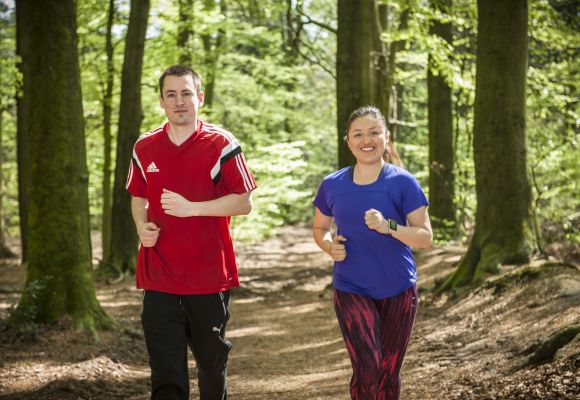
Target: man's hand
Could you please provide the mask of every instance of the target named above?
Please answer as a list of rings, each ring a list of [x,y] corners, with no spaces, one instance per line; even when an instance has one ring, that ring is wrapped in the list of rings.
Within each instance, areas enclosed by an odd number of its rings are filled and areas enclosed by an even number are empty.
[[[192,203],[177,193],[170,191],[164,188],[161,197],[161,204],[163,209],[166,214],[178,217],[186,217],[193,216],[192,209]]]
[[[139,237],[141,242],[144,247],[151,247],[155,246],[160,232],[160,228],[156,226],[153,222],[150,222],[140,225],[138,232]]]
[[[347,240],[343,236],[338,235],[333,238],[331,245],[330,243],[329,253],[334,261],[337,262],[343,261],[346,257],[347,254],[345,249],[345,245],[343,243]]]
[[[369,229],[374,230],[382,234],[389,234],[390,232],[387,218],[386,220],[380,211],[374,209],[370,209],[365,212],[365,222]]]

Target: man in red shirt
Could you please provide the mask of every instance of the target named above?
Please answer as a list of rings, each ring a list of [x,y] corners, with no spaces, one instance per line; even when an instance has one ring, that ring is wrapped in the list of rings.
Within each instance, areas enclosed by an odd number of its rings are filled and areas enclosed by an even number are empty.
[[[249,214],[252,208],[251,193],[257,186],[247,166],[239,144],[231,133],[198,119],[198,111],[204,99],[199,75],[189,67],[175,64],[160,76],[160,104],[169,120],[164,125],[141,136],[135,144],[127,182],[127,189],[132,195],[132,213],[141,243],[136,268],[137,287],[144,290],[142,321],[151,369],[152,399],[189,399],[189,381],[187,363],[187,345],[191,348],[198,367],[198,382],[201,399],[223,400],[227,398],[226,371],[230,342],[224,338],[229,314],[230,289],[239,285],[236,263],[229,228],[230,216]]]

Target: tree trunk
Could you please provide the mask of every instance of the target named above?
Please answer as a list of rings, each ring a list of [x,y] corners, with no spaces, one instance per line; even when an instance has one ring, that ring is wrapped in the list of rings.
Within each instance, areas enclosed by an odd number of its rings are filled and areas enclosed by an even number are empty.
[[[178,30],[177,45],[179,54],[178,59],[179,64],[191,66],[192,62],[192,55],[193,49],[190,42],[193,40],[193,27],[194,7],[193,0],[179,0],[179,15]]]
[[[380,109],[387,120],[390,113],[390,103],[391,88],[393,81],[393,73],[388,62],[389,58],[389,53],[392,49],[392,44],[387,44],[382,40],[381,35],[389,31],[389,19],[393,19],[388,4],[379,3],[375,0],[372,9],[373,16],[371,24],[372,30],[372,43],[373,47],[372,54],[372,79],[373,83],[371,87],[372,93],[372,101],[373,105]]]
[[[428,85],[428,115],[429,137],[429,193],[430,205],[429,210],[435,232],[443,232],[446,238],[455,233],[454,177],[454,157],[452,111],[452,96],[451,89],[440,70],[442,66],[434,65],[434,58],[429,55],[427,79]],[[438,37],[450,44],[452,43],[452,23],[442,23],[437,20],[430,25],[430,34]],[[452,6],[452,0],[431,0],[431,8],[451,16]]]
[[[525,101],[527,58],[527,0],[515,0],[507,2],[499,0],[479,0],[478,5],[478,24],[474,134],[474,157],[477,203],[475,232],[467,252],[455,273],[441,286],[440,290],[480,281],[486,274],[496,272],[501,264],[528,262],[535,247],[532,225],[531,192],[527,170],[525,116]]]
[[[19,90],[16,95],[17,113],[17,147],[18,193],[21,257],[22,263],[28,262],[28,214],[30,181],[29,177],[30,163],[29,149],[31,141],[28,137],[28,128],[24,117],[23,110],[30,108],[27,104],[28,99],[22,96],[23,90]],[[16,33],[16,53],[22,61],[22,35],[24,30],[17,28]],[[16,7],[16,25],[20,27],[24,27],[26,23],[19,7]],[[23,66],[21,60],[18,64],[18,68],[21,74],[23,74]]]
[[[205,89],[204,105],[211,108],[214,97],[214,91],[217,74],[217,67],[222,48],[225,35],[225,31],[220,28],[217,33],[217,36],[212,40],[211,36],[207,34],[201,35],[203,45],[204,49],[206,70]],[[204,6],[206,10],[213,10],[216,6],[215,0],[204,0]],[[222,0],[220,3],[220,12],[225,15],[227,8],[226,0]]]
[[[386,115],[388,128],[391,133],[391,141],[394,145],[398,138],[398,134],[401,130],[401,124],[391,124],[390,120],[403,121],[403,106],[404,106],[402,93],[403,93],[404,86],[399,83],[394,83],[394,75],[396,67],[397,67],[396,58],[397,53],[405,47],[406,43],[405,38],[391,43],[388,58],[388,70],[392,72],[388,75],[389,80],[388,85],[390,89],[389,104],[389,115]],[[408,29],[409,16],[411,11],[409,7],[406,7],[401,13],[398,31],[403,31]],[[397,90],[392,89],[395,85]],[[392,106],[396,104],[396,108]]]
[[[78,59],[74,1],[18,0],[16,4],[20,17],[17,22],[27,22],[16,27],[21,30],[23,77],[25,106],[22,113],[30,142],[30,196],[28,226],[29,237],[27,282],[12,322],[52,322],[66,314],[72,315],[76,328],[93,330],[111,326],[112,321],[101,308],[95,296],[92,274],[88,203],[88,174],[86,160],[80,75]]]
[[[338,157],[339,168],[354,164],[355,160],[343,139],[346,132],[346,125],[348,117],[352,111],[362,106],[371,104],[372,100],[371,85],[371,67],[372,31],[370,22],[373,15],[374,0],[363,0],[355,2],[348,0],[338,0],[338,24],[336,69],[337,73],[337,123]]]
[[[141,80],[145,40],[149,8],[149,0],[132,0],[128,31],[126,41],[123,68],[122,73],[121,96],[117,142],[115,177],[113,194],[112,221],[110,255],[107,261],[107,265],[112,266],[119,272],[134,271],[136,258],[138,239],[132,218],[130,203],[130,196],[125,187],[133,146],[140,134],[140,125],[143,118],[141,104]]]
[[[111,126],[112,104],[114,77],[114,67],[112,35],[112,28],[116,11],[115,0],[109,0],[109,7],[106,32],[106,41],[107,69],[105,93],[103,99],[103,128],[104,148],[103,183],[103,195],[102,222],[101,231],[103,255],[101,259],[108,260],[110,252],[111,228],[111,193],[112,141]]]

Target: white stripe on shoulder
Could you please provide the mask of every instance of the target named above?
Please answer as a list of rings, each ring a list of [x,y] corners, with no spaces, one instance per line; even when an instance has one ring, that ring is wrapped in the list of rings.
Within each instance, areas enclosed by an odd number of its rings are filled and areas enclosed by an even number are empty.
[[[134,168],[133,167],[133,162],[130,162],[129,171],[129,173],[125,187],[127,190],[131,182],[133,175]]]
[[[238,169],[243,180],[246,191],[250,191],[252,186],[249,177],[248,177],[244,167],[243,166],[243,162],[241,159],[239,154],[235,158]]]
[[[144,139],[148,137],[150,137],[156,134],[161,133],[163,132],[164,126],[162,126],[155,129],[145,133],[139,136],[139,137],[135,143],[135,144]]]
[[[211,171],[210,175],[212,180],[219,174],[221,166],[221,161],[223,157],[240,147],[238,142],[234,140],[234,141],[230,142],[228,145],[223,148],[218,159],[212,168]]]
[[[204,125],[205,130],[209,132],[218,134],[225,137],[229,141],[237,141],[232,133],[226,130],[213,125]]]

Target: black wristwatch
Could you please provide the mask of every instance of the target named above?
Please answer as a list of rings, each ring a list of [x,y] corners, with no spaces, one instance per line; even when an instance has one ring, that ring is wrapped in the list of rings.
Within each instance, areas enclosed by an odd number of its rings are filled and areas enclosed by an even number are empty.
[[[398,224],[397,223],[394,219],[389,219],[388,221],[389,227],[389,231],[397,231]]]

